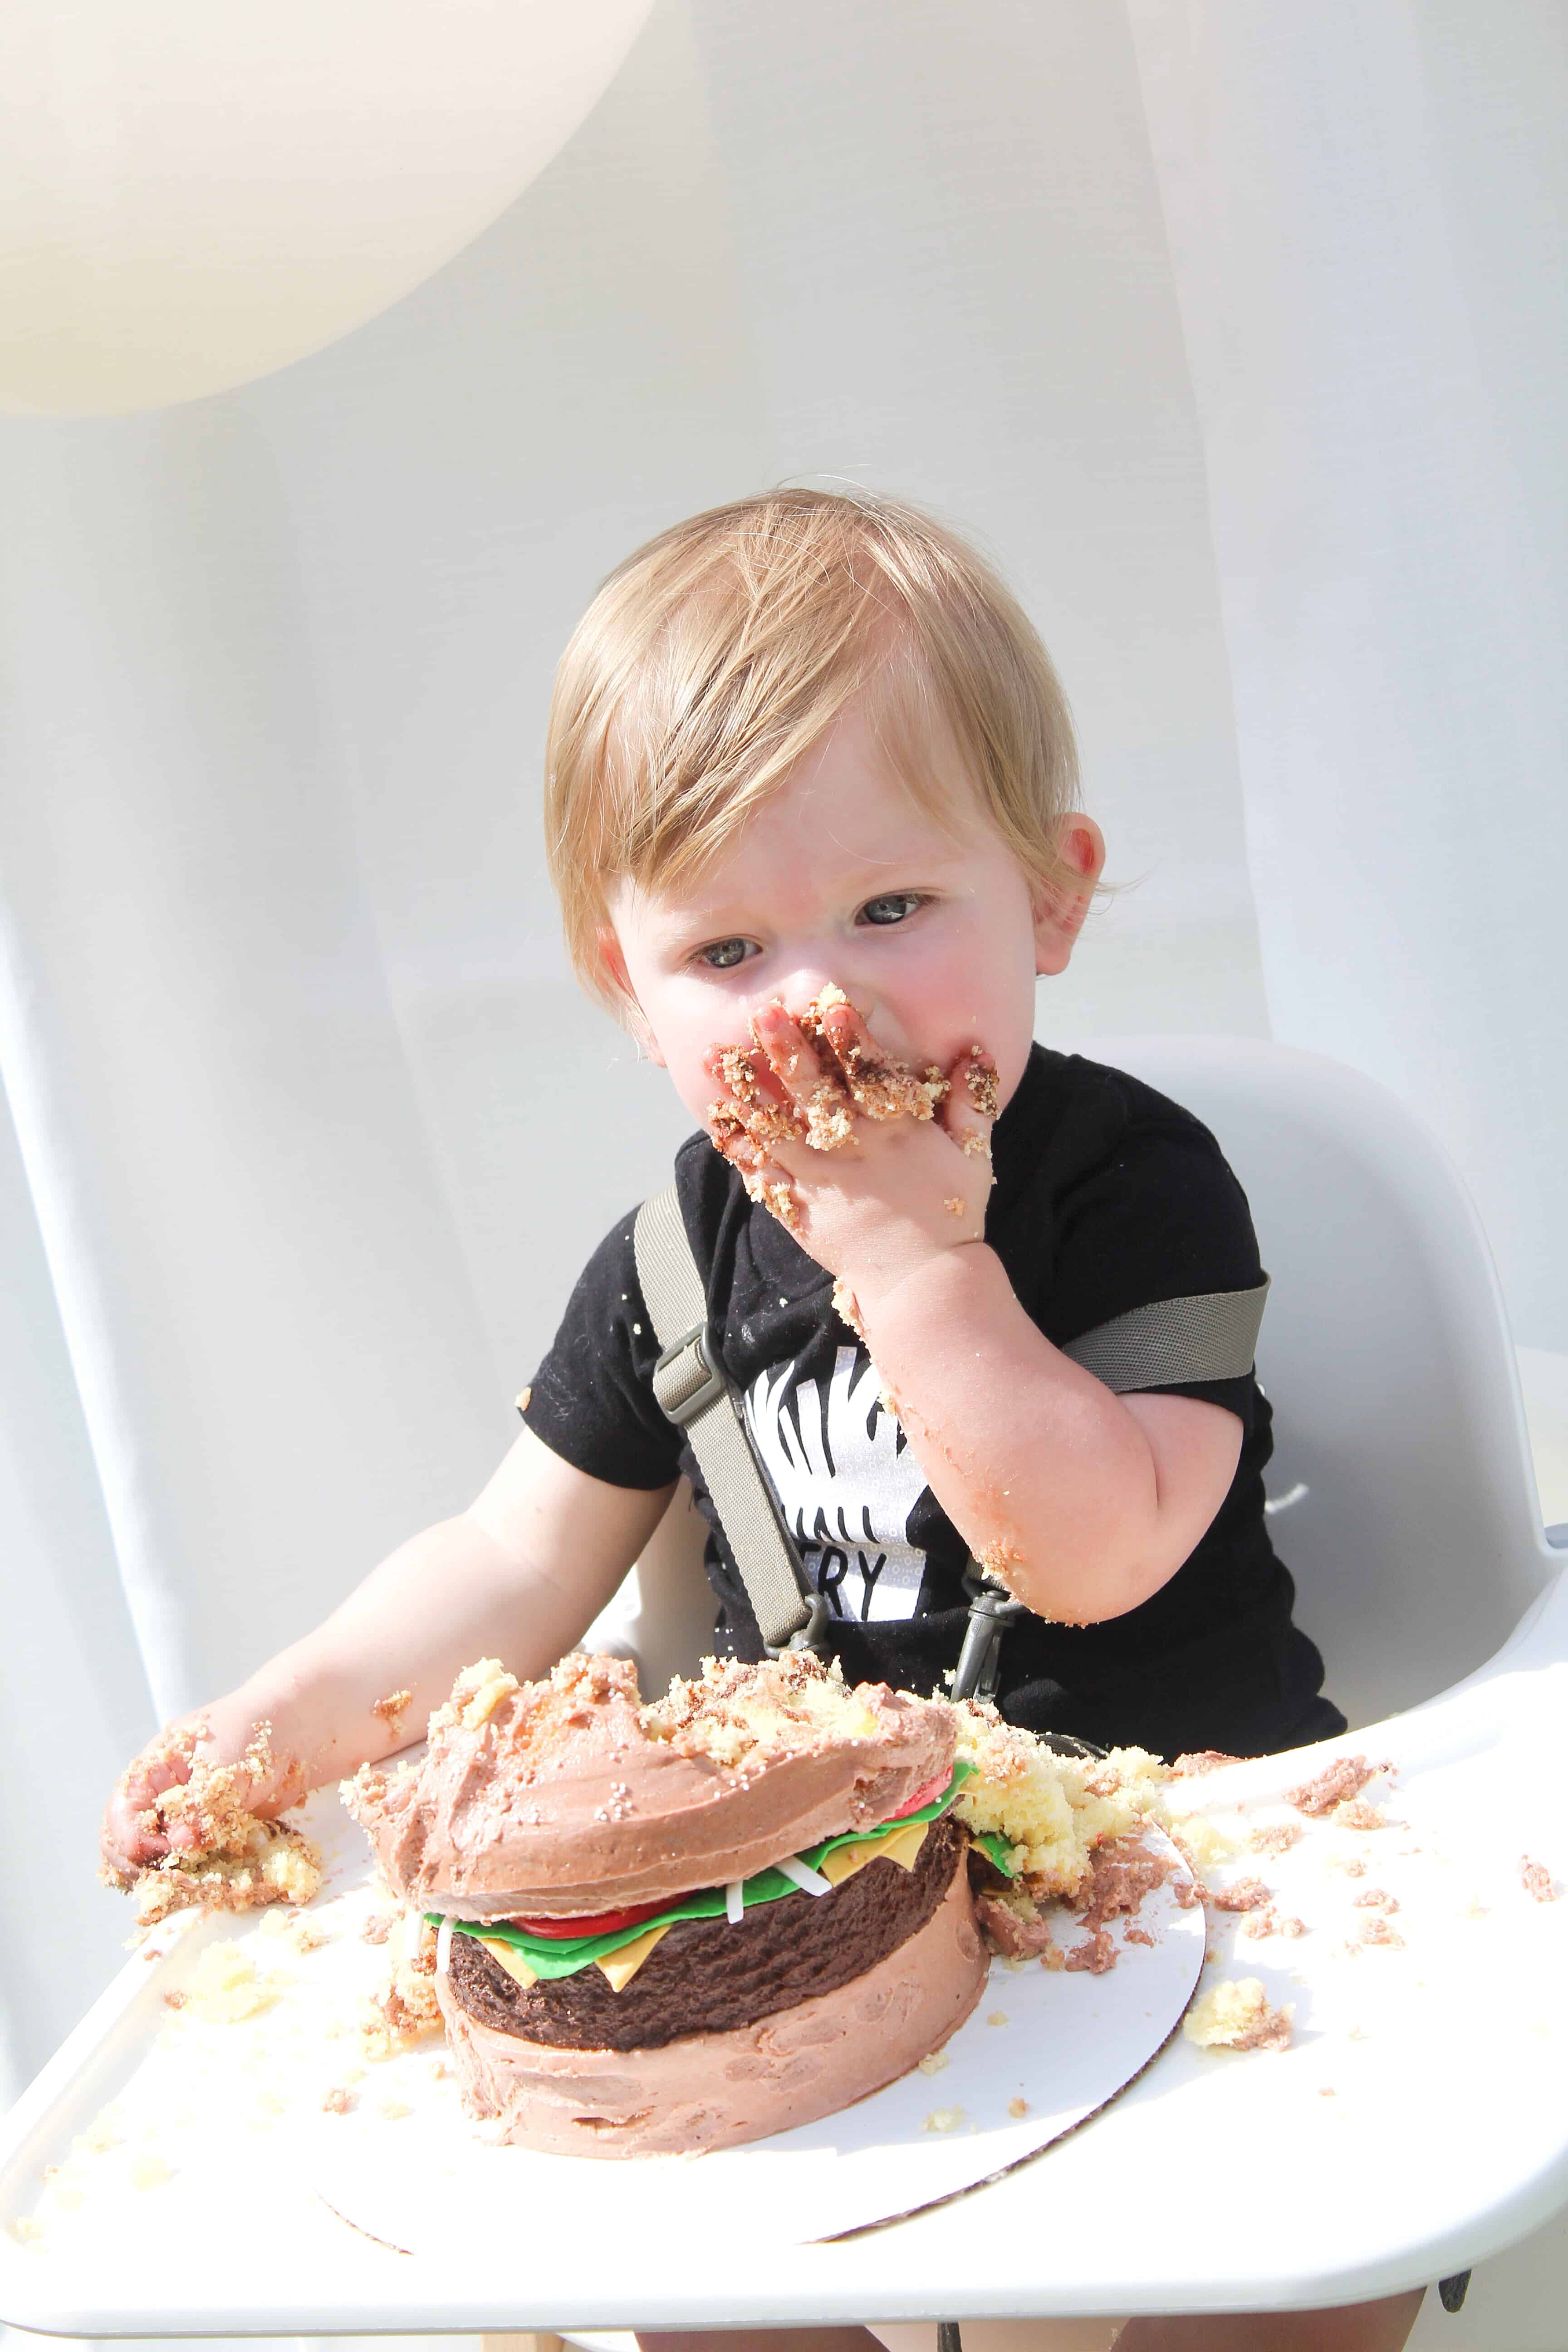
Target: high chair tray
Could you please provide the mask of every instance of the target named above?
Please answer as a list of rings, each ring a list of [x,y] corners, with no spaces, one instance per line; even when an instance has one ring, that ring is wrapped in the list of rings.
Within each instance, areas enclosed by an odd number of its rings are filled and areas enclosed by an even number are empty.
[[[79,2336],[497,2331],[1294,2306],[1387,2294],[1466,2266],[1530,2231],[1568,2197],[1568,2033],[1560,2012],[1568,1954],[1568,1823],[1554,1726],[1564,1718],[1568,1603],[1558,1587],[1491,1668],[1439,1701],[1365,1734],[1172,1783],[1169,1811],[1214,1894],[1265,1887],[1249,1910],[1183,1910],[1166,1889],[1140,1917],[1158,1940],[1123,1948],[1108,1975],[994,1968],[978,2010],[939,2066],[813,2128],[713,2158],[599,2163],[483,2147],[459,2121],[437,2043],[374,2064],[361,2052],[357,2009],[386,1958],[359,1934],[374,1904],[359,1837],[328,1796],[311,1805],[330,1877],[306,1921],[329,1939],[306,1952],[290,1920],[174,1923],[153,1934],[0,2126],[0,2315],[18,2327]],[[1204,2050],[1175,2029],[1200,1967],[1204,1982],[1253,1976],[1294,2021],[1288,2050]],[[1391,1762],[1344,1813],[1304,1814],[1288,1794],[1350,1754]],[[219,2024],[168,2003],[215,1945],[234,1956],[236,2020]]]

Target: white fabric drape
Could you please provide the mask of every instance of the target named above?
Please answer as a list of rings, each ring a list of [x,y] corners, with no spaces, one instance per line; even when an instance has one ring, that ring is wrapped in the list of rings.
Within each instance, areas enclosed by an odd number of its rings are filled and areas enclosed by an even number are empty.
[[[0,1315],[0,1556],[6,1616],[0,1755],[15,1843],[0,1985],[14,2081],[38,2064],[117,1960],[122,1911],[89,1882],[95,1817],[111,1771],[160,1716],[213,1691],[318,1616],[392,1540],[465,1500],[510,1437],[510,1413],[580,1262],[612,1218],[659,1180],[683,1121],[664,1083],[575,992],[560,959],[535,817],[542,717],[555,654],[598,575],[642,536],[681,513],[785,475],[846,476],[921,498],[983,537],[1026,594],[1068,679],[1121,894],[1042,1006],[1042,1034],[1277,1028],[1386,1077],[1441,1128],[1479,1190],[1524,1338],[1568,1346],[1568,1255],[1552,1209],[1568,1114],[1547,928],[1563,861],[1554,700],[1563,573],[1542,520],[1563,476],[1531,386],[1548,348],[1552,14],[1347,5],[1302,12],[1098,0],[808,0],[784,12],[668,0],[581,134],[503,222],[427,287],[338,347],[243,393],[148,418],[1,427],[0,1065],[15,1136],[0,1133],[0,1219],[10,1276]],[[573,1085],[583,1105],[580,1146],[563,1150],[552,1105]],[[1518,229],[1485,195],[1500,157],[1519,194]]]
[[[1560,1349],[1568,1331],[1568,1261],[1561,1211],[1568,1172],[1568,989],[1555,972],[1568,856],[1568,541],[1563,386],[1568,339],[1562,250],[1568,215],[1568,15],[1531,0],[1498,11],[1376,0],[1259,10],[1246,0],[1130,0],[1204,443],[1266,983],[1275,1035],[1349,1059],[1398,1090],[1435,1125],[1478,1193],[1521,1339]]]

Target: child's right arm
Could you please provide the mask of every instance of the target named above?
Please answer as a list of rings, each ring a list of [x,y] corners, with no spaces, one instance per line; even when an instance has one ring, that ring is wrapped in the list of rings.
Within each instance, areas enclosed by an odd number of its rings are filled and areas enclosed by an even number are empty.
[[[657,1527],[673,1490],[616,1487],[575,1469],[524,1429],[481,1494],[466,1511],[416,1536],[386,1558],[321,1625],[259,1668],[239,1687],[184,1721],[205,1726],[195,1752],[213,1764],[239,1764],[260,1723],[270,1725],[271,1770],[252,1776],[246,1801],[261,1815],[275,1813],[315,1787],[390,1755],[416,1737],[463,1667],[483,1655],[497,1655],[521,1680],[540,1676],[574,1643],[611,1596]],[[189,1773],[190,1741],[180,1747],[176,1725],[159,1736],[131,1765],[110,1798],[101,1831],[104,1860],[121,1874],[166,1853],[168,1842],[138,1822],[163,1790]]]

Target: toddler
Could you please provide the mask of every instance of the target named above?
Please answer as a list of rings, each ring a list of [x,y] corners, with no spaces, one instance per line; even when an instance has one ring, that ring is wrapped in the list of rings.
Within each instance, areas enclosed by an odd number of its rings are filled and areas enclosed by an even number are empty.
[[[957,1659],[975,1561],[1026,1606],[1002,1640],[998,1704],[1010,1720],[1103,1742],[1259,1754],[1340,1730],[1262,1515],[1270,1417],[1251,1370],[1264,1279],[1244,1195],[1210,1135],[1188,1114],[1124,1074],[1034,1045],[1036,977],[1064,971],[1101,872],[1102,838],[1077,804],[1074,740],[1061,689],[1033,627],[995,575],[958,538],[907,507],[801,490],[773,493],[695,518],[636,553],[601,589],[560,665],[546,753],[548,845],[575,968],[668,1076],[700,1129],[676,1158],[678,1200],[706,1289],[710,1329],[848,1677],[937,1691]],[[245,1769],[262,1812],[395,1750],[481,1654],[537,1677],[580,1638],[651,1536],[682,1473],[706,1507],[700,1470],[652,1392],[658,1342],[638,1285],[629,1214],[595,1252],[521,1403],[522,1433],[475,1502],[395,1551],[320,1628],[200,1712],[199,1753]],[[1291,2335],[1297,2319],[1132,2323],[1122,2343],[1399,2345],[1415,2305],[1407,2297]],[[105,1854],[122,1870],[166,1853],[154,1806],[192,1747],[165,1734],[126,1773],[105,1816]],[[708,1541],[719,1650],[756,1658],[762,1641],[722,1527]],[[271,1761],[245,1753],[260,1721],[271,1724]]]

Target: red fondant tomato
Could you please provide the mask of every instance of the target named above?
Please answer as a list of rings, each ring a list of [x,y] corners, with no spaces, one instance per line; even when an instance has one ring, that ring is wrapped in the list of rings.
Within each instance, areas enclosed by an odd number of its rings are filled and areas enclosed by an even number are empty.
[[[582,1915],[571,1917],[512,1918],[507,1923],[536,1937],[557,1939],[572,1939],[616,1932],[644,1921],[668,1906],[668,1903],[655,1903],[593,1915]]]
[[[952,1777],[951,1772],[943,1772],[935,1777],[915,1791],[895,1812],[888,1817],[891,1820],[900,1820],[931,1803],[945,1790]]]

